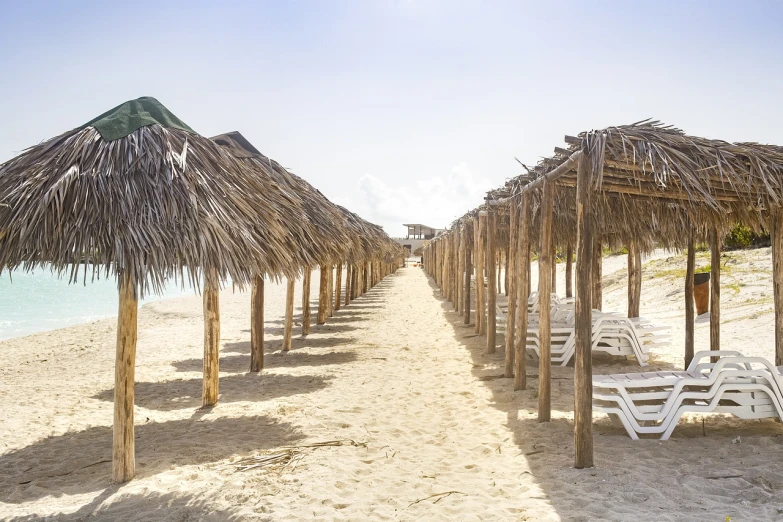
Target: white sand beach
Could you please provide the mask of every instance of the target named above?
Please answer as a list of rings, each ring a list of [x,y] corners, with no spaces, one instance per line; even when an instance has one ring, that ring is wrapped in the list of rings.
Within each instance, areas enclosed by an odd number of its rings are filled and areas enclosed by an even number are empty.
[[[220,403],[207,411],[200,407],[203,334],[201,300],[197,295],[146,304],[140,310],[136,389],[136,478],[123,485],[110,484],[115,321],[110,319],[0,342],[0,520],[656,520],[772,520],[783,516],[783,425],[773,421],[744,421],[720,415],[686,417],[669,441],[632,440],[603,415],[595,414],[595,469],[573,469],[573,368],[553,367],[552,422],[537,423],[537,366],[528,366],[529,390],[516,392],[502,374],[502,336],[497,353],[486,355],[485,342],[450,307],[421,269],[411,267],[398,270],[303,339],[296,336],[291,353],[280,354],[285,284],[266,284],[266,368],[259,374],[249,374],[249,294],[221,292]],[[769,358],[774,356],[770,249],[724,254],[722,343],[724,347]],[[683,357],[683,256],[658,251],[645,261],[641,314],[672,326],[673,345],[653,353],[651,368],[681,368]],[[604,310],[626,310],[625,255],[604,258]],[[237,472],[239,459],[282,452],[292,446],[298,447],[290,463]],[[595,374],[640,371],[635,362],[602,357],[594,362]],[[696,329],[696,350],[709,347],[707,317],[699,317]],[[355,441],[338,446],[306,447],[318,442]]]

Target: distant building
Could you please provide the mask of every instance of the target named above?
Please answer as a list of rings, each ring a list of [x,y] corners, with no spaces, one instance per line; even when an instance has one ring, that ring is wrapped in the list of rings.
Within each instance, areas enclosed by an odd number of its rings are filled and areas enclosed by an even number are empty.
[[[408,256],[416,255],[416,251],[431,240],[439,233],[445,230],[445,229],[434,228],[423,224],[402,224],[408,228],[408,232],[406,238],[394,238],[394,240],[404,247],[408,252]]]

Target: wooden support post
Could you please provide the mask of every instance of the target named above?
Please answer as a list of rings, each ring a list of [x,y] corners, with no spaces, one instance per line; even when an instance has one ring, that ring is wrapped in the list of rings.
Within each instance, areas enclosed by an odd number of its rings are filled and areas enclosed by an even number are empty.
[[[254,277],[252,286],[251,297],[251,353],[250,372],[259,372],[264,366],[264,279],[263,275],[259,274]]]
[[[284,332],[281,350],[283,352],[287,352],[291,349],[293,322],[294,298],[295,279],[291,278],[288,278],[287,283],[286,304],[284,328]]]
[[[694,356],[694,323],[695,319],[694,312],[694,284],[695,262],[694,234],[693,230],[690,226],[688,232],[687,255],[685,285],[685,342],[684,369],[688,368]]]
[[[574,424],[575,467],[579,469],[593,466],[592,401],[592,359],[591,355],[592,335],[592,286],[593,265],[596,261],[592,259],[596,252],[595,243],[600,244],[592,236],[590,184],[594,175],[591,155],[583,153],[578,162],[576,195],[577,223],[576,294],[575,310],[576,314],[575,329],[574,381],[575,389]]]
[[[573,297],[573,285],[572,281],[573,273],[573,245],[569,242],[567,246],[566,254],[565,277],[565,294],[567,298]]]
[[[328,267],[325,265],[320,266],[319,295],[319,303],[317,315],[317,324],[320,325],[325,324],[328,311]]]
[[[480,235],[479,230],[480,226],[478,217],[474,217],[473,221],[474,235],[473,233],[474,246],[472,254],[474,269],[474,276],[476,295],[475,327],[474,330],[476,334],[480,333],[481,323],[481,297],[482,293],[479,289],[479,276],[481,264],[481,255],[479,247],[479,239]]]
[[[557,294],[557,264],[556,247],[553,242],[551,249],[550,266],[551,264],[551,287],[550,289],[552,294]]]
[[[117,327],[115,370],[114,407],[112,458],[112,481],[119,483],[129,481],[135,474],[134,398],[135,384],[135,361],[137,338],[137,325],[138,303],[136,284],[127,274],[119,273],[120,282]]]
[[[334,310],[339,311],[341,307],[342,278],[342,274],[343,268],[342,262],[338,262],[336,270],[336,276],[335,289],[336,293],[335,298]]]
[[[506,265],[506,270],[505,289],[508,295],[508,306],[506,319],[505,350],[505,358],[504,377],[508,378],[512,378],[514,373],[515,353],[515,344],[516,302],[517,298],[514,288],[517,283],[515,279],[516,266],[515,261],[517,245],[518,225],[518,217],[519,213],[516,200],[512,199],[509,204],[510,220]]]
[[[346,268],[345,291],[345,296],[344,305],[347,306],[350,304],[351,298],[351,292],[352,270],[352,266],[350,263],[346,263]]]
[[[469,325],[471,317],[471,275],[472,271],[471,254],[471,250],[468,246],[468,225],[464,225],[462,232],[462,240],[465,260],[463,278],[464,276],[463,289],[463,304],[464,324]]]
[[[710,350],[720,350],[720,270],[721,248],[721,238],[716,227],[713,227],[711,231],[711,252],[710,299]]]
[[[545,181],[543,185],[543,192],[541,200],[541,219],[539,249],[539,282],[538,286],[539,304],[539,367],[538,422],[549,422],[551,417],[551,309],[552,257],[552,230],[554,195],[554,181]]]
[[[487,225],[487,211],[479,211],[479,236],[478,241],[479,245],[478,260],[478,266],[476,284],[478,292],[477,296],[479,301],[478,308],[477,317],[480,317],[480,326],[479,333],[484,336],[487,331],[487,318],[486,299],[485,276],[486,267],[484,266],[486,261],[486,250],[485,241]],[[494,284],[490,278],[488,285]]]
[[[327,311],[328,317],[333,317],[334,309],[334,267],[330,264],[328,268],[327,303]]]
[[[487,353],[495,353],[496,349],[496,316],[497,312],[496,303],[496,259],[495,240],[496,232],[495,228],[496,220],[496,212],[492,210],[487,213],[486,223],[487,251],[486,259],[487,261],[487,277],[488,281],[487,304]]]
[[[203,296],[204,334],[203,384],[202,391],[202,407],[212,406],[218,403],[219,385],[219,355],[220,325],[219,302],[219,283],[216,273],[207,270],[205,277]]]
[[[515,357],[514,390],[526,390],[526,346],[528,322],[528,301],[530,293],[529,273],[530,269],[530,229],[532,222],[532,204],[530,191],[526,191],[521,196],[518,221],[515,289],[517,301],[516,310]]]
[[[464,241],[462,235],[462,228],[458,225],[455,229],[455,234],[458,247],[457,254],[457,269],[455,274],[456,300],[455,310],[460,314],[463,310],[463,302],[462,298],[464,291],[462,284],[465,266],[465,256]]]
[[[506,246],[505,253],[504,282],[503,287],[504,292],[507,297],[510,295],[510,282],[511,260],[512,255],[511,251],[510,240],[509,238],[509,245]]]
[[[771,232],[773,265],[773,291],[775,322],[775,366],[783,366],[783,209],[777,209],[773,211],[771,218],[772,220]]]
[[[302,336],[308,335],[310,331],[311,321],[311,308],[310,304],[311,282],[311,269],[309,268],[304,269],[302,292],[302,319],[301,332]]]
[[[629,240],[627,248],[628,252],[627,267],[628,265],[628,286],[627,290],[628,298],[628,312],[627,316],[630,318],[639,318],[641,290],[641,253],[635,239]]]
[[[501,274],[503,263],[503,255],[504,251],[496,248],[496,255],[494,256],[496,280],[496,295],[502,293],[502,285],[501,287],[502,274]],[[492,232],[496,237],[497,231]],[[496,223],[497,219],[493,218]],[[495,213],[493,210],[493,214]]]
[[[368,292],[369,288],[369,280],[371,273],[371,267],[369,261],[365,261],[363,264],[363,270],[362,291],[362,295]]]
[[[591,293],[592,297],[592,308],[598,310],[602,310],[602,265],[603,249],[600,234],[596,233],[593,237],[592,268],[592,272],[591,276],[592,280],[592,289]]]

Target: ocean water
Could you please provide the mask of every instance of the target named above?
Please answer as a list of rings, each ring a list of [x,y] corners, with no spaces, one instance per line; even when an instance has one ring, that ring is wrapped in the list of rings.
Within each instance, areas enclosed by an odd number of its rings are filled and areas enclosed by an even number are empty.
[[[88,322],[117,315],[118,301],[117,283],[115,279],[90,281],[88,276],[88,283],[68,284],[67,275],[63,280],[49,269],[39,268],[31,272],[19,270],[11,272],[4,271],[0,277],[0,340],[23,336],[38,332],[51,330]],[[185,295],[195,295],[194,290],[189,286],[182,290],[180,283],[172,281],[161,295],[149,295],[140,301],[140,305],[158,300]]]

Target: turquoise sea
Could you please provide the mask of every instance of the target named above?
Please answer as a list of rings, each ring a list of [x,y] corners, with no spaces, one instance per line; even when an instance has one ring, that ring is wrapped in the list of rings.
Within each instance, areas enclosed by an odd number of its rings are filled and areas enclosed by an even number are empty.
[[[51,270],[39,268],[31,272],[26,272],[19,270],[11,272],[4,271],[0,277],[0,340],[28,335],[33,333],[61,328],[76,324],[88,322],[117,315],[118,299],[118,292],[116,280],[112,279],[90,282],[88,277],[87,283],[68,284],[67,277],[59,278]],[[148,295],[141,301],[139,305],[167,298],[185,295],[195,295],[191,287],[182,289],[179,283],[172,281],[161,295]]]

